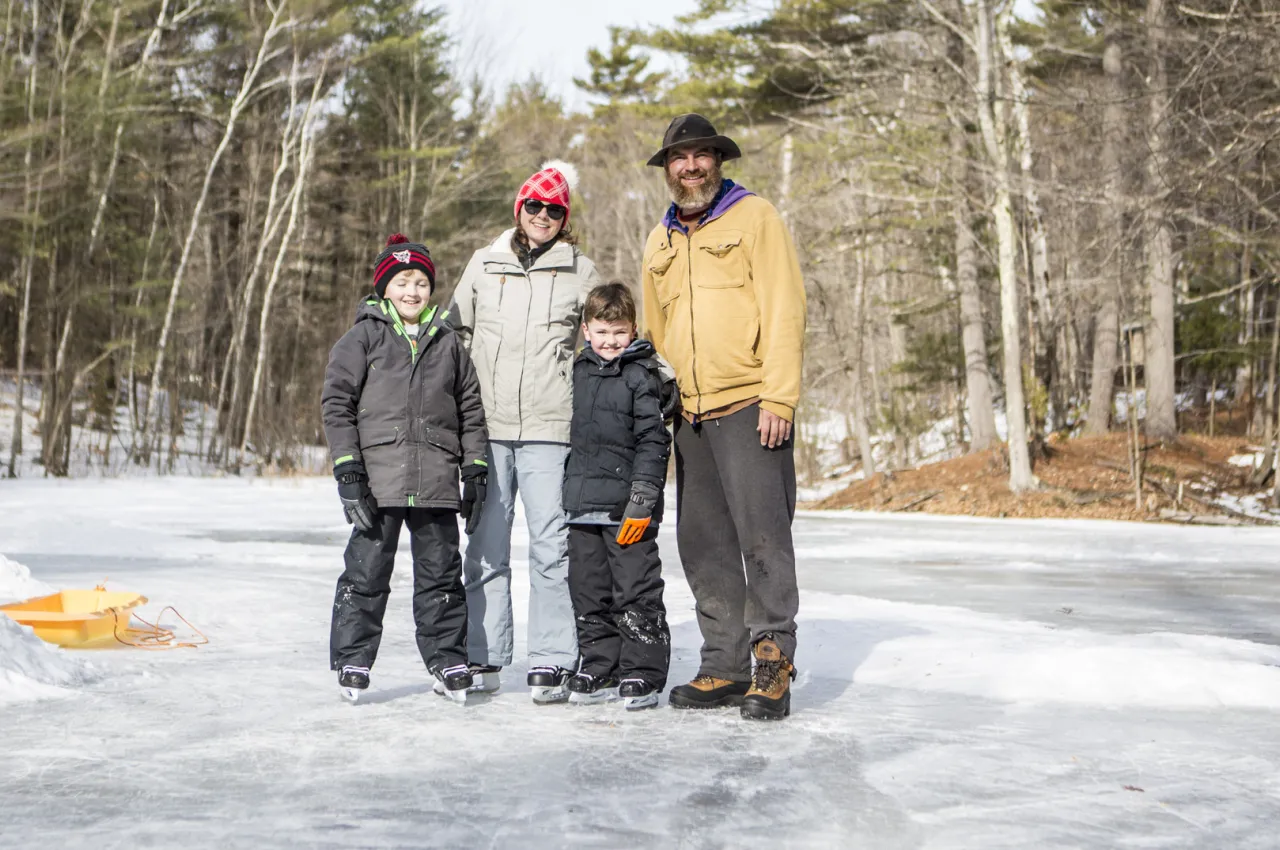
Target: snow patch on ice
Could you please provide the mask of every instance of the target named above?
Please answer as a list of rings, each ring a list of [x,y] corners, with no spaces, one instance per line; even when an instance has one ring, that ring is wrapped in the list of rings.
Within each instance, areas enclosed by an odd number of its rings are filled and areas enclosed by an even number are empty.
[[[830,597],[823,594],[805,594],[806,618],[844,617],[887,639],[877,641],[854,675],[855,683],[959,694],[1016,703],[1058,703],[1104,707],[1280,709],[1280,647],[1211,636],[1164,633],[1113,635],[1082,629],[1063,629],[1027,621],[1012,621],[959,608],[892,602],[862,597]]]
[[[33,700],[68,696],[72,692],[67,689],[86,679],[87,666],[65,652],[43,642],[27,627],[22,626],[5,615],[0,614],[0,705]],[[34,579],[26,566],[0,555],[0,603],[53,593],[53,589]]]

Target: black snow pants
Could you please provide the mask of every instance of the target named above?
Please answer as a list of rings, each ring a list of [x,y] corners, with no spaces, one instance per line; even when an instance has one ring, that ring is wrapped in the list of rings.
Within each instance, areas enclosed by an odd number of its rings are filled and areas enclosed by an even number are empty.
[[[372,667],[379,648],[401,526],[407,523],[410,533],[414,581],[413,604],[417,646],[428,669],[433,673],[446,667],[467,663],[466,646],[467,617],[456,510],[401,508],[378,509],[372,530],[353,529],[345,554],[345,570],[337,582],[332,618],[330,646],[331,669],[338,670],[345,666]]]
[[[792,439],[772,450],[760,445],[758,404],[743,410],[693,426],[678,416],[675,425],[677,488],[677,541],[684,573],[695,598],[697,619],[703,639],[700,673],[743,683],[751,680],[751,647],[760,639],[771,635],[787,658],[795,659],[798,594],[791,526],[795,508],[796,488]]]
[[[582,671],[596,677],[641,678],[661,691],[666,685],[670,652],[670,635],[662,596],[664,587],[657,544],[657,528],[650,527],[639,542],[623,547],[616,542],[616,526],[570,525],[568,582],[575,615]]]

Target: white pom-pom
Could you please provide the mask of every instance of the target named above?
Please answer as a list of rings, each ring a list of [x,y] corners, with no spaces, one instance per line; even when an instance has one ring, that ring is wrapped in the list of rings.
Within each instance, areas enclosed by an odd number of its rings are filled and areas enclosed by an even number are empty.
[[[566,180],[571,190],[576,189],[578,181],[578,173],[576,167],[571,164],[561,160],[550,160],[543,163],[541,167],[543,170],[550,169],[554,169],[560,172]]]

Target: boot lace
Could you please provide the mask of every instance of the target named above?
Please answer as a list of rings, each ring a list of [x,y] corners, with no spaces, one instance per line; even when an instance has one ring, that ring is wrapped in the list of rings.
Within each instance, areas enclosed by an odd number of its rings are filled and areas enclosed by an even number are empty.
[[[780,680],[784,660],[780,659],[775,661],[757,661],[753,674],[753,685],[756,690],[764,692],[772,691],[777,685]]]

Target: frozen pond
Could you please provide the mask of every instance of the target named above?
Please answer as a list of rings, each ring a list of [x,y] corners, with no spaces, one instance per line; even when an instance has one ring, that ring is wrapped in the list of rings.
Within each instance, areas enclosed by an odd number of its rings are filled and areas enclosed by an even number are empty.
[[[498,696],[461,709],[432,694],[413,643],[406,569],[398,571],[370,702],[353,707],[341,703],[327,663],[328,614],[346,532],[330,481],[261,481],[157,480],[0,483],[0,551],[55,587],[108,584],[148,595],[152,613],[171,603],[213,639],[205,648],[157,653],[124,650],[89,653],[95,679],[60,698],[0,705],[0,847],[400,847],[1274,848],[1280,845],[1280,624],[1280,531],[808,513],[796,522],[803,597],[793,717],[779,725],[748,725],[733,714],[532,706],[523,687],[524,665],[512,667]],[[679,571],[672,526],[662,537],[675,646],[672,682],[686,681],[696,670],[698,640],[690,595]],[[526,588],[523,541],[515,549],[518,619]]]

